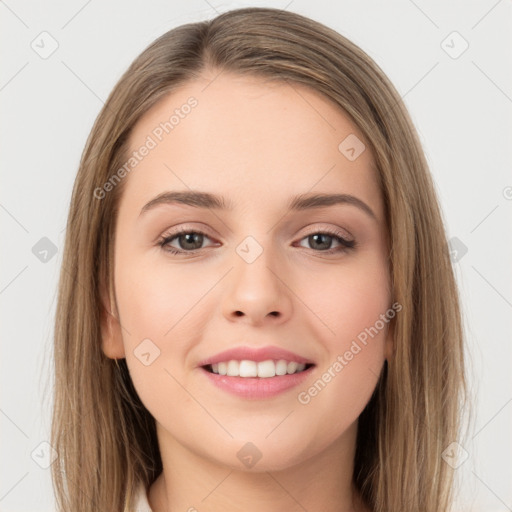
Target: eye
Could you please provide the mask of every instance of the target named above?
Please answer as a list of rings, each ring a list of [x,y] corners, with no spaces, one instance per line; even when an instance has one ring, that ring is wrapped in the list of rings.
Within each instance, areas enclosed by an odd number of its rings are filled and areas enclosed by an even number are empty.
[[[182,254],[187,253],[191,254],[202,248],[204,240],[209,238],[204,232],[196,230],[192,230],[184,228],[180,228],[180,229],[164,237],[158,241],[158,245],[171,254]],[[178,245],[178,247],[172,246],[171,244],[174,240]]]
[[[311,247],[316,252],[321,252],[325,254],[330,254],[347,251],[354,248],[356,245],[356,240],[347,240],[342,232],[326,229],[326,230],[314,232],[305,237],[300,241],[307,240]],[[337,247],[331,248],[333,241],[339,245]]]
[[[161,238],[156,244],[166,251],[174,255],[183,254],[194,254],[202,248],[205,239],[210,239],[207,234],[201,231],[188,229],[183,227]],[[341,253],[353,249],[356,245],[356,240],[347,240],[342,232],[334,230],[324,229],[326,230],[313,232],[300,240],[307,240],[312,250],[326,254]],[[339,245],[332,248],[333,242]],[[305,247],[301,243],[300,247]],[[177,244],[173,246],[172,243]]]

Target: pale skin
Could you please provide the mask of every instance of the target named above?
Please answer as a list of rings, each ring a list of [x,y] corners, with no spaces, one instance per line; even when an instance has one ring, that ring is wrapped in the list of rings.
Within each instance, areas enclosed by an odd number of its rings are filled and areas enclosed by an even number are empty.
[[[297,84],[268,84],[261,79],[211,70],[165,97],[136,124],[130,138],[130,152],[142,146],[150,134],[192,95],[199,103],[129,173],[121,199],[115,239],[115,290],[117,310],[105,300],[108,311],[103,323],[103,351],[109,358],[126,358],[135,387],[143,403],[155,419],[164,470],[150,488],[148,499],[154,512],[197,511],[366,511],[351,484],[358,418],[370,398],[385,360],[392,356],[392,332],[386,325],[308,404],[298,402],[298,393],[311,387],[350,345],[360,332],[374,324],[391,306],[387,235],[383,202],[371,153],[368,149],[352,162],[337,147],[350,134],[365,139],[343,111],[317,93]],[[232,346],[258,346],[276,345],[313,360],[316,364],[306,383],[269,399],[247,400],[212,386],[197,363]],[[144,205],[162,192],[191,190],[220,195],[234,204],[232,212],[178,204],[162,204],[139,215]],[[374,212],[374,217],[351,203],[288,212],[286,206],[294,195],[313,194],[349,194],[363,201]],[[180,226],[193,233],[205,233],[192,256],[184,238],[178,236],[167,245],[185,252],[174,256],[156,243]],[[143,365],[133,352],[145,338],[160,349],[160,355],[149,365]],[[264,251],[250,264],[235,249],[250,235]],[[253,468],[244,467],[236,453],[250,441],[263,455]],[[314,243],[310,235],[335,230],[358,245],[346,251],[334,235]]]

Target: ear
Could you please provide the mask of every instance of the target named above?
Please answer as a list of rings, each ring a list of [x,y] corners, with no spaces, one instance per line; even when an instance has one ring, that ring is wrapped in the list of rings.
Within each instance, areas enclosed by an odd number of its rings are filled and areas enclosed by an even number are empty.
[[[122,337],[122,329],[118,317],[117,312],[113,311],[111,301],[105,286],[102,283],[101,290],[101,311],[100,315],[102,346],[102,350],[107,357],[114,359],[125,358],[125,352]]]

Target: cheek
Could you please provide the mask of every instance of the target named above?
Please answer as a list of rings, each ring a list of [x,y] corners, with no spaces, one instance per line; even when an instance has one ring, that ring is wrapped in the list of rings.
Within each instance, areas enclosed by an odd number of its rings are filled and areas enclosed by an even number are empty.
[[[364,338],[365,329],[372,327],[391,306],[391,296],[389,292],[389,279],[388,270],[383,259],[375,257],[359,264],[334,266],[324,273],[317,273],[314,279],[308,279],[304,281],[298,294],[314,314],[316,321],[312,323],[318,335],[318,339],[323,341],[329,351],[334,350],[342,350],[350,340],[354,339],[359,335]]]
[[[201,298],[211,286],[208,279],[203,279],[195,272],[180,271],[179,267],[159,264],[148,264],[142,258],[137,261],[127,258],[118,261],[116,272],[116,289],[119,309],[127,329],[135,338],[130,342],[137,342],[138,338],[143,337],[159,339],[164,343],[190,322],[190,313]]]
[[[164,273],[162,269],[123,257],[116,262],[116,296],[122,324],[122,335],[127,364],[135,387],[142,401],[155,417],[158,410],[167,410],[169,397],[163,390],[173,389],[173,376],[181,381],[180,371],[187,349],[188,334],[194,330],[191,324],[193,316],[189,314],[192,305],[198,301],[196,296],[200,290],[194,293],[194,283],[186,283],[178,272],[174,272],[170,280],[170,272]],[[172,394],[174,402],[183,397],[177,392]]]
[[[305,303],[314,305],[312,319],[313,336],[323,347],[324,356],[319,366],[317,378],[309,388],[301,389],[303,393],[298,402],[332,415],[333,422],[355,420],[369,400],[377,382],[385,359],[385,342],[391,320],[394,316],[391,306],[387,268],[384,260],[376,260],[360,266],[339,267],[328,275],[315,277],[315,288],[303,287],[302,294]]]

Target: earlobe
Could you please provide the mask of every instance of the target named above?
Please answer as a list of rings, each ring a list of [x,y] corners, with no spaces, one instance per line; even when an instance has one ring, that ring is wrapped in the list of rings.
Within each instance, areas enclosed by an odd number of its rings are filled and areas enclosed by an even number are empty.
[[[120,323],[111,311],[111,308],[106,306],[110,302],[104,297],[101,309],[101,344],[103,353],[108,357],[114,359],[125,358],[125,353]]]

